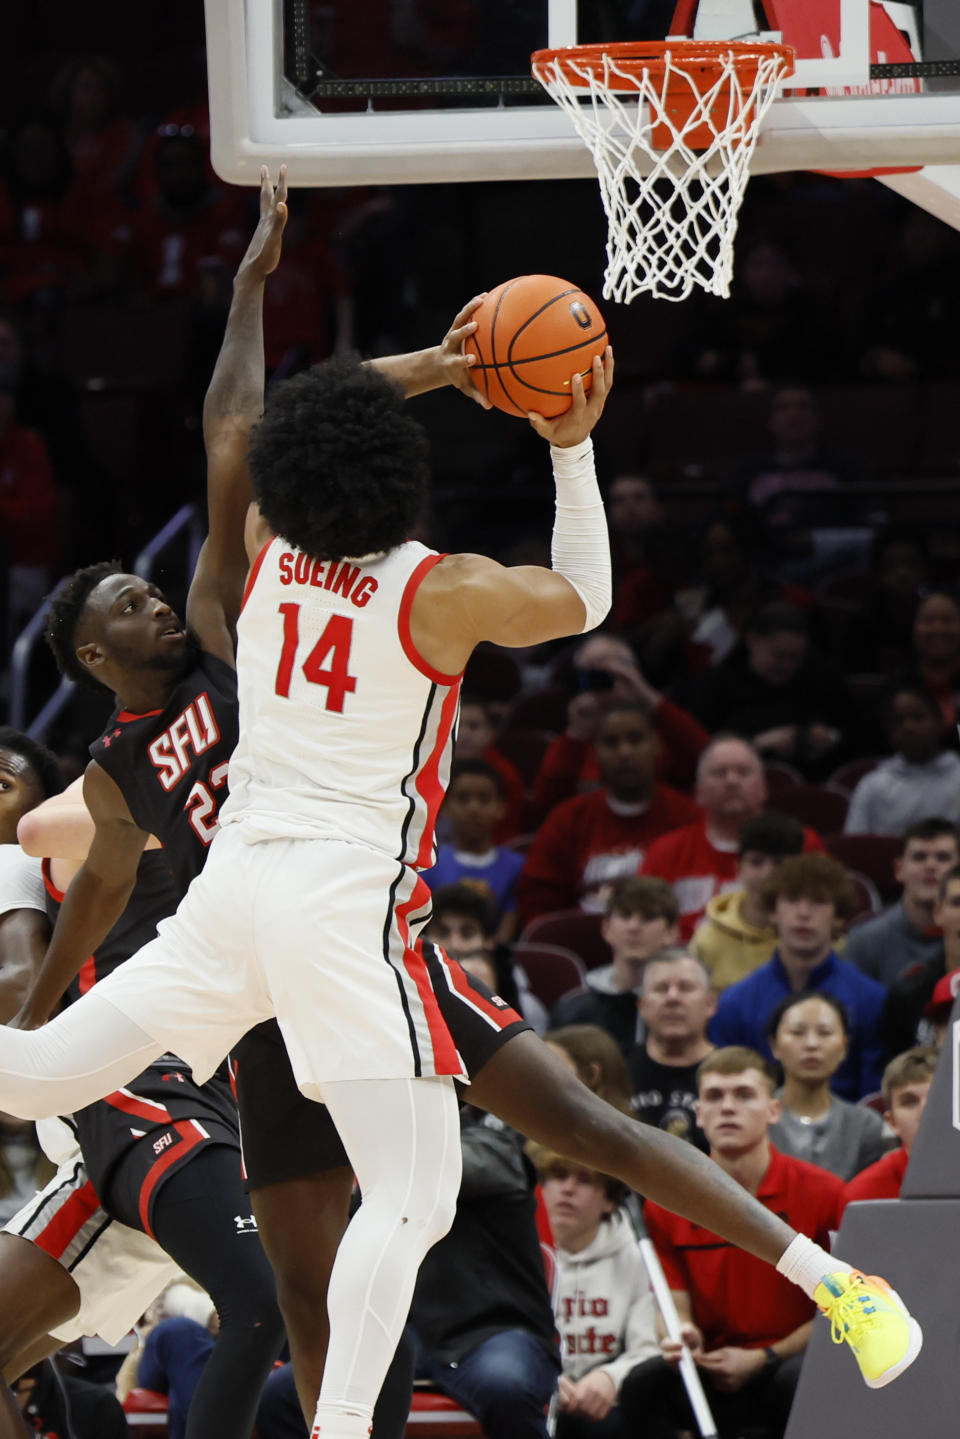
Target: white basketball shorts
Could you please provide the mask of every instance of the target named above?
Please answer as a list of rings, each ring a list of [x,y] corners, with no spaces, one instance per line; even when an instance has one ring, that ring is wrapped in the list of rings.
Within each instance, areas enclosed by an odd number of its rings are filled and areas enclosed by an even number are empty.
[[[276,1014],[299,1088],[311,1098],[321,1098],[323,1081],[448,1076],[467,1079],[464,1065],[442,1016],[418,940],[431,909],[430,891],[415,870],[364,846],[319,838],[248,840],[239,822],[217,833],[204,869],[191,885],[176,914],[160,923],[157,938],[97,985],[95,989],[157,1041],[189,1063],[197,1082],[204,1082],[242,1035],[256,1024]]]
[[[60,1263],[72,1277],[80,1290],[80,1309],[69,1322],[51,1333],[64,1344],[83,1336],[98,1334],[112,1346],[123,1338],[169,1282],[180,1273],[178,1266],[153,1240],[104,1213],[81,1159],[65,1162],[51,1180],[3,1227],[3,1231],[28,1240]]]

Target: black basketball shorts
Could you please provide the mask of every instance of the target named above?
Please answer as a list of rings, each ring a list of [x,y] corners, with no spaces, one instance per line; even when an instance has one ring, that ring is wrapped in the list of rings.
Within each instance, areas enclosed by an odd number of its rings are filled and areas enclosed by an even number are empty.
[[[240,1116],[241,1142],[247,1188],[252,1190],[305,1177],[350,1163],[326,1107],[303,1096],[297,1087],[278,1025],[270,1020],[247,1033],[234,1050],[231,1059]],[[532,1026],[481,982],[426,941],[422,944],[428,972],[443,1018],[471,1078],[509,1040]]]
[[[196,1084],[188,1067],[176,1056],[164,1055],[127,1085],[75,1114],[75,1121],[85,1164],[106,1211],[153,1238],[152,1213],[156,1198],[168,1178],[185,1164],[201,1146],[220,1144],[239,1149],[235,1101],[225,1068],[203,1086]]]

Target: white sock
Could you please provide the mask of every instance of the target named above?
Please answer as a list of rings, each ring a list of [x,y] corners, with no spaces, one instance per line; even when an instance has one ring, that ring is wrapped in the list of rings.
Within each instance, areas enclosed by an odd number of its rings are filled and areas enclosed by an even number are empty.
[[[842,1272],[846,1273],[853,1272],[852,1266],[835,1258],[805,1235],[798,1233],[776,1263],[776,1270],[803,1289],[812,1300],[816,1289],[826,1274]]]
[[[310,1439],[368,1439],[372,1426],[372,1411],[356,1406],[318,1402]]]

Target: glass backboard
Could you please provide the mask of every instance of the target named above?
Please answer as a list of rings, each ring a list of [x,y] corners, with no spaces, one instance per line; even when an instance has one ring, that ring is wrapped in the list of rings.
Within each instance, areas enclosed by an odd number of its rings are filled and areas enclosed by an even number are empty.
[[[571,0],[329,0],[206,0],[213,164],[223,179],[253,184],[260,163],[287,160],[293,184],[310,185],[586,177],[593,169],[569,122],[530,77],[530,51],[547,45],[661,37],[681,33],[708,39],[778,33],[799,52],[794,88],[773,106],[753,162],[754,171],[813,168],[861,170],[880,166],[960,164],[960,4],[955,0],[698,0],[623,0],[617,5]]]

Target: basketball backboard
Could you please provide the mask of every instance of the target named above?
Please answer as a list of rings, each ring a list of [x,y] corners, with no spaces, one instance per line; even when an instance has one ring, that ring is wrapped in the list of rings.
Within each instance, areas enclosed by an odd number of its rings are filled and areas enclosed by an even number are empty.
[[[886,166],[952,166],[960,163],[960,6],[953,0],[700,0],[650,0],[632,7],[645,21],[611,34],[611,6],[596,6],[584,0],[534,0],[508,5],[489,0],[453,0],[442,6],[408,0],[206,0],[212,157],[217,173],[233,183],[254,183],[260,164],[287,161],[292,184],[318,185],[589,177],[592,163],[566,117],[530,78],[529,53],[540,47],[679,34],[732,39],[758,30],[757,18],[798,50],[793,87],[770,110],[753,162],[754,172],[812,168],[855,171]],[[919,74],[903,71],[910,60],[922,62]]]

